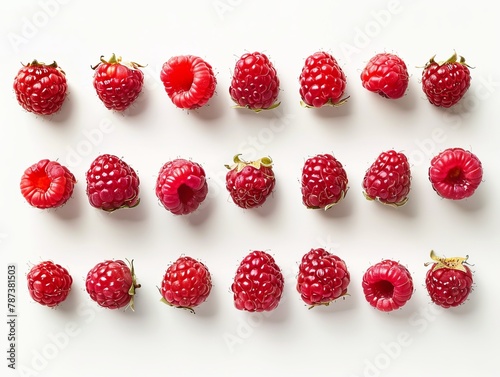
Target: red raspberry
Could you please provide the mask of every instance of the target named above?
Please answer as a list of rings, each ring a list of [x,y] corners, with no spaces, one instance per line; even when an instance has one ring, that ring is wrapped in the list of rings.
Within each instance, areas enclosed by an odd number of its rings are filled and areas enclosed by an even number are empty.
[[[336,60],[331,54],[319,51],[311,55],[306,59],[299,78],[300,88],[299,92],[302,100],[302,104],[308,107],[321,107],[325,105],[342,105],[347,99],[342,97],[346,88],[346,76]]]
[[[40,304],[50,307],[54,307],[58,305],[66,299],[70,292],[73,280],[67,269],[58,264],[56,264],[51,261],[44,261],[32,267],[27,275],[28,291],[33,300]]]
[[[211,65],[198,56],[186,55],[184,56],[174,56],[164,63],[160,74],[160,78],[164,85],[165,91],[175,106],[184,109],[195,109],[205,105],[214,94],[217,82],[214,74]]]
[[[384,260],[374,265],[369,267],[367,271],[363,274],[362,285],[363,291],[366,299],[372,306],[379,310],[387,312],[400,308],[410,299],[413,293],[413,282],[410,273],[406,267],[395,261],[391,260]]]
[[[321,247],[316,249],[312,249],[302,257],[297,280],[296,288],[304,302],[312,307],[318,305],[329,305],[329,303],[347,294],[347,289],[350,282],[350,274],[344,261],[339,257],[328,252]]]
[[[425,66],[422,75],[422,88],[430,103],[436,106],[441,107],[448,108],[456,104],[462,98],[469,88],[471,79],[469,67],[465,62],[464,57],[459,58],[455,52],[452,57],[442,62],[436,62],[433,56]]]
[[[241,262],[237,269],[231,288],[234,295],[234,304],[237,309],[252,312],[270,311],[276,308],[279,304],[283,292],[284,282],[284,278],[280,269],[272,256],[263,251],[251,251]]]
[[[30,205],[37,208],[43,209],[59,207],[65,204],[72,195],[76,181],[75,176],[64,166],[55,161],[51,161],[47,159],[43,159],[26,169],[21,179],[20,185],[21,193]]]
[[[431,250],[431,258],[435,263],[425,263],[426,266],[433,264],[427,272],[425,281],[427,290],[432,301],[436,304],[444,308],[456,307],[465,302],[471,292],[473,281],[472,273],[469,267],[465,265],[468,257],[440,258]]]
[[[402,206],[407,202],[410,189],[411,177],[410,167],[407,158],[404,154],[393,150],[389,150],[380,154],[376,160],[367,171],[362,182],[365,197],[370,200],[377,200],[382,203],[397,206]]]
[[[233,166],[225,165],[229,170],[226,175],[226,187],[229,192],[232,199],[237,206],[245,209],[258,207],[262,205],[273,191],[275,184],[275,176],[272,167],[272,159],[268,156],[255,161],[247,162],[240,159],[240,155],[236,155],[233,160],[234,162]]]
[[[348,189],[348,180],[347,175],[342,165],[336,158],[329,154],[320,154],[306,160],[302,170],[301,183],[301,188],[303,204],[308,208],[316,209],[320,208],[326,210],[330,208],[344,198]]]
[[[86,174],[87,186],[87,194],[90,204],[94,207],[102,209],[110,212],[120,208],[131,208],[136,206],[140,203],[139,192],[139,187],[140,181],[135,171],[125,162],[116,156],[108,154],[99,155],[92,163]]]
[[[185,215],[194,212],[206,198],[208,191],[208,186],[204,169],[200,164],[182,158],[178,158],[164,164],[160,170],[156,184],[156,194],[164,208],[176,215]]]
[[[88,273],[86,277],[86,290],[92,300],[102,307],[112,309],[119,309],[127,306],[134,310],[134,300],[135,290],[140,287],[136,280],[134,269],[133,260],[130,263],[130,267],[123,260],[106,260],[95,265]]]
[[[361,73],[362,86],[368,90],[377,93],[383,97],[391,99],[397,99],[402,97],[405,93],[407,89],[409,81],[409,77],[406,64],[401,58],[396,55],[388,53],[379,53],[371,58]]]
[[[211,291],[212,287],[212,282],[210,273],[207,267],[202,263],[188,256],[182,256],[169,266],[164,275],[161,287],[162,300],[169,305],[176,307],[187,309],[194,313],[193,308],[205,302]]]
[[[257,112],[262,110],[276,108],[279,104],[278,99],[280,84],[276,69],[265,54],[258,52],[246,53],[242,55],[235,65],[232,80],[229,89],[230,96],[237,106],[251,109]]]
[[[101,55],[100,62],[92,68],[95,70],[93,81],[93,85],[100,100],[104,103],[105,107],[111,110],[122,111],[126,109],[135,101],[142,91],[144,78],[143,72],[139,69],[140,65],[134,62],[126,63],[122,63],[122,59],[113,54],[109,60],[105,60]]]
[[[481,161],[472,152],[459,148],[448,148],[440,153],[431,160],[429,171],[429,179],[434,190],[443,198],[455,200],[460,200],[472,196],[482,181],[483,171]]]
[[[58,66],[56,61],[49,65],[34,60],[21,68],[14,80],[14,89],[17,100],[24,109],[39,115],[50,115],[55,113],[60,110],[65,100],[67,93],[67,83],[65,74]]]

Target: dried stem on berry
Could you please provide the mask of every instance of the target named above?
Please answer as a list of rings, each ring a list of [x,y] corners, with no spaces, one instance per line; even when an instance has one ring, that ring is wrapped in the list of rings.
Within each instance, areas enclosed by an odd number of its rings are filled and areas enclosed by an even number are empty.
[[[435,264],[433,271],[443,268],[453,269],[462,271],[467,272],[463,264],[470,264],[467,261],[469,257],[467,254],[465,257],[451,257],[447,258],[438,256],[432,249],[430,255],[432,262],[427,262],[423,265],[427,266],[431,264]]]
[[[246,161],[240,158],[241,154],[238,154],[234,156],[233,160],[234,164],[232,165],[225,165],[226,168],[231,170],[236,169],[237,172],[241,171],[244,167],[249,165],[254,167],[258,169],[262,166],[267,167],[271,167],[273,163],[271,158],[269,157],[263,157],[257,160],[253,161]]]
[[[277,108],[281,103],[282,102],[277,102],[275,103],[269,107],[265,108],[260,108],[256,109],[249,106],[234,105],[233,108],[238,109],[248,109],[252,110],[256,113],[258,113],[264,110],[271,110]]]
[[[127,262],[128,262],[130,266],[130,270],[132,278],[132,284],[130,288],[129,289],[128,293],[131,297],[131,299],[129,305],[132,311],[135,311],[134,302],[135,290],[141,287],[141,285],[137,283],[133,262],[133,258],[130,262],[127,258]]]

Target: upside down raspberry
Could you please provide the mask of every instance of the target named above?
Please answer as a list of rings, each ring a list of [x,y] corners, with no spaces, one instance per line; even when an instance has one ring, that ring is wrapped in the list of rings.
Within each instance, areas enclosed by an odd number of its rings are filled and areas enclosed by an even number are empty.
[[[405,93],[407,89],[409,81],[409,77],[406,64],[399,56],[389,53],[379,53],[371,58],[361,73],[362,86],[368,90],[377,93],[383,97],[391,99],[397,99],[402,97]]]
[[[327,105],[331,105],[336,106],[345,103],[348,97],[343,98],[346,87],[346,76],[337,61],[330,53],[319,51],[307,57],[299,77],[300,88],[299,91],[302,101],[302,105],[309,107],[321,107]]]
[[[284,278],[281,270],[271,255],[263,251],[256,250],[251,252],[242,260],[237,269],[231,288],[236,309],[245,311],[254,312],[273,311],[279,304],[282,296],[284,285]]]
[[[128,108],[138,97],[142,91],[144,79],[144,75],[140,68],[142,66],[134,62],[122,62],[122,58],[112,54],[109,60],[105,60],[102,55],[99,63],[93,67],[94,71],[93,85],[99,98],[107,108],[111,110],[122,111]]]
[[[157,178],[155,191],[156,195],[163,207],[175,215],[186,215],[195,211],[207,197],[208,191],[208,185],[205,172],[203,168],[199,163],[181,158],[178,158],[173,160],[166,162],[161,168]]]
[[[464,303],[467,299],[472,289],[473,281],[473,276],[470,269],[466,264],[469,257],[456,257],[446,258],[437,256],[434,251],[431,251],[431,258],[434,262],[425,263],[426,266],[431,265],[431,268],[427,271],[425,283],[429,296],[434,303],[444,308],[456,307]]]
[[[348,180],[346,172],[340,162],[332,154],[320,154],[315,156],[308,158],[303,165],[301,179],[301,190],[303,203],[307,208],[316,209],[320,208],[326,210],[330,208],[344,198],[348,190]]]
[[[51,261],[43,261],[32,267],[27,275],[28,291],[33,300],[42,305],[50,307],[55,307],[64,301],[68,296],[72,286],[73,280],[67,269]]]
[[[160,74],[160,78],[164,86],[165,91],[175,106],[184,109],[195,109],[204,106],[214,94],[216,87],[217,81],[211,65],[200,57],[190,55],[172,56],[168,61],[164,63]]]
[[[406,304],[413,294],[413,281],[410,273],[407,268],[398,262],[393,260],[386,259],[369,267],[362,277],[362,288],[366,299],[370,305],[381,311],[389,312],[400,308]]]
[[[277,101],[279,95],[280,83],[275,67],[265,54],[257,52],[243,54],[238,60],[235,65],[229,91],[232,100],[236,103],[236,107],[248,108],[257,112],[268,109],[273,109],[281,104]]]
[[[333,301],[346,295],[348,286],[350,282],[350,274],[344,261],[339,257],[329,252],[322,248],[312,249],[303,256],[299,268],[299,273],[297,279],[296,289],[300,294],[303,301],[311,307],[319,305],[328,305]]]
[[[181,256],[173,263],[168,267],[163,277],[161,288],[162,301],[171,306],[187,309],[194,313],[194,308],[206,301],[212,289],[212,281],[210,273],[205,264],[189,256]]]
[[[13,87],[18,103],[27,111],[40,115],[50,115],[58,112],[61,108],[67,96],[67,82],[65,73],[56,63],[48,64],[43,63],[33,60],[32,62],[25,65],[20,69],[15,78]]]
[[[71,196],[74,190],[74,186],[76,182],[75,176],[67,168],[56,161],[52,161],[47,159],[42,159],[25,170],[24,174],[21,178],[20,187],[22,195],[31,206],[42,209],[59,207],[65,204]]]

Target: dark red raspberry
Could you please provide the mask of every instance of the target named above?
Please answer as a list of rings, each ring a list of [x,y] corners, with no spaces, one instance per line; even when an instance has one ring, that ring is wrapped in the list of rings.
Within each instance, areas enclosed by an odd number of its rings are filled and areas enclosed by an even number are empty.
[[[70,292],[73,280],[67,269],[51,261],[44,261],[32,267],[27,275],[28,291],[33,300],[42,305],[50,307],[54,307],[60,304],[66,299]]]
[[[409,77],[406,64],[401,58],[396,55],[388,53],[379,53],[371,58],[361,73],[361,79],[363,87],[372,92],[377,93],[383,97],[393,99],[401,98],[405,93],[407,89],[409,81]]]

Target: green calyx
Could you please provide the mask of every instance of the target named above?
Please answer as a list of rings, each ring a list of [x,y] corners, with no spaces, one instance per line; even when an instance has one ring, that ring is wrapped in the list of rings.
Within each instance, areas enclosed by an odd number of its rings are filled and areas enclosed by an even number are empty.
[[[348,96],[336,102],[334,102],[330,99],[322,106],[325,106],[338,107],[343,105],[347,102],[350,97],[351,96]],[[300,101],[300,105],[305,108],[316,108],[313,106],[311,106],[305,103],[304,101]]]
[[[374,198],[369,196],[364,190],[363,193],[363,194],[367,200],[371,201],[376,200],[381,203],[388,206],[394,207],[396,208],[401,207],[407,203],[408,201],[408,197],[406,197],[400,201],[395,203],[391,203],[382,201],[378,198]]]
[[[467,64],[465,59],[463,56],[459,56],[455,51],[452,56],[447,59],[443,61],[436,61],[435,59],[436,55],[435,55],[428,61],[424,67],[425,68],[432,64],[437,64],[440,66],[448,64],[452,64],[456,63],[461,64],[469,68],[474,68]]]
[[[240,109],[248,109],[252,110],[256,113],[258,113],[264,110],[271,110],[277,108],[281,103],[282,102],[277,102],[270,106],[271,107],[265,108],[255,109],[248,106],[243,106],[237,105],[233,106],[233,108]]]
[[[131,299],[129,303],[129,307],[130,307],[132,311],[135,311],[134,302],[134,297],[137,289],[141,287],[141,285],[137,283],[136,275],[134,270],[133,259],[130,261],[127,260],[128,264],[129,263],[131,275],[132,277],[132,284],[129,289],[128,293],[131,297]]]
[[[431,264],[435,264],[433,268],[433,271],[444,268],[457,270],[461,271],[466,272],[466,268],[465,268],[464,264],[468,264],[467,261],[469,257],[468,256],[462,257],[451,257],[447,258],[438,256],[432,249],[430,255],[432,262],[428,262],[423,265],[427,266]]]
[[[232,170],[236,170],[237,172],[241,171],[244,167],[249,166],[249,165],[254,167],[259,170],[261,166],[266,167],[272,167],[273,162],[271,158],[269,157],[263,157],[257,160],[253,161],[246,161],[240,158],[241,154],[238,154],[234,156],[232,165],[225,165],[226,168]]]
[[[100,60],[100,62],[94,66],[90,67],[94,70],[101,64],[121,64],[126,66],[132,69],[143,68],[144,66],[139,64],[135,62],[122,62],[122,56],[117,56],[114,52],[108,60],[104,59],[104,55],[101,55]]]

